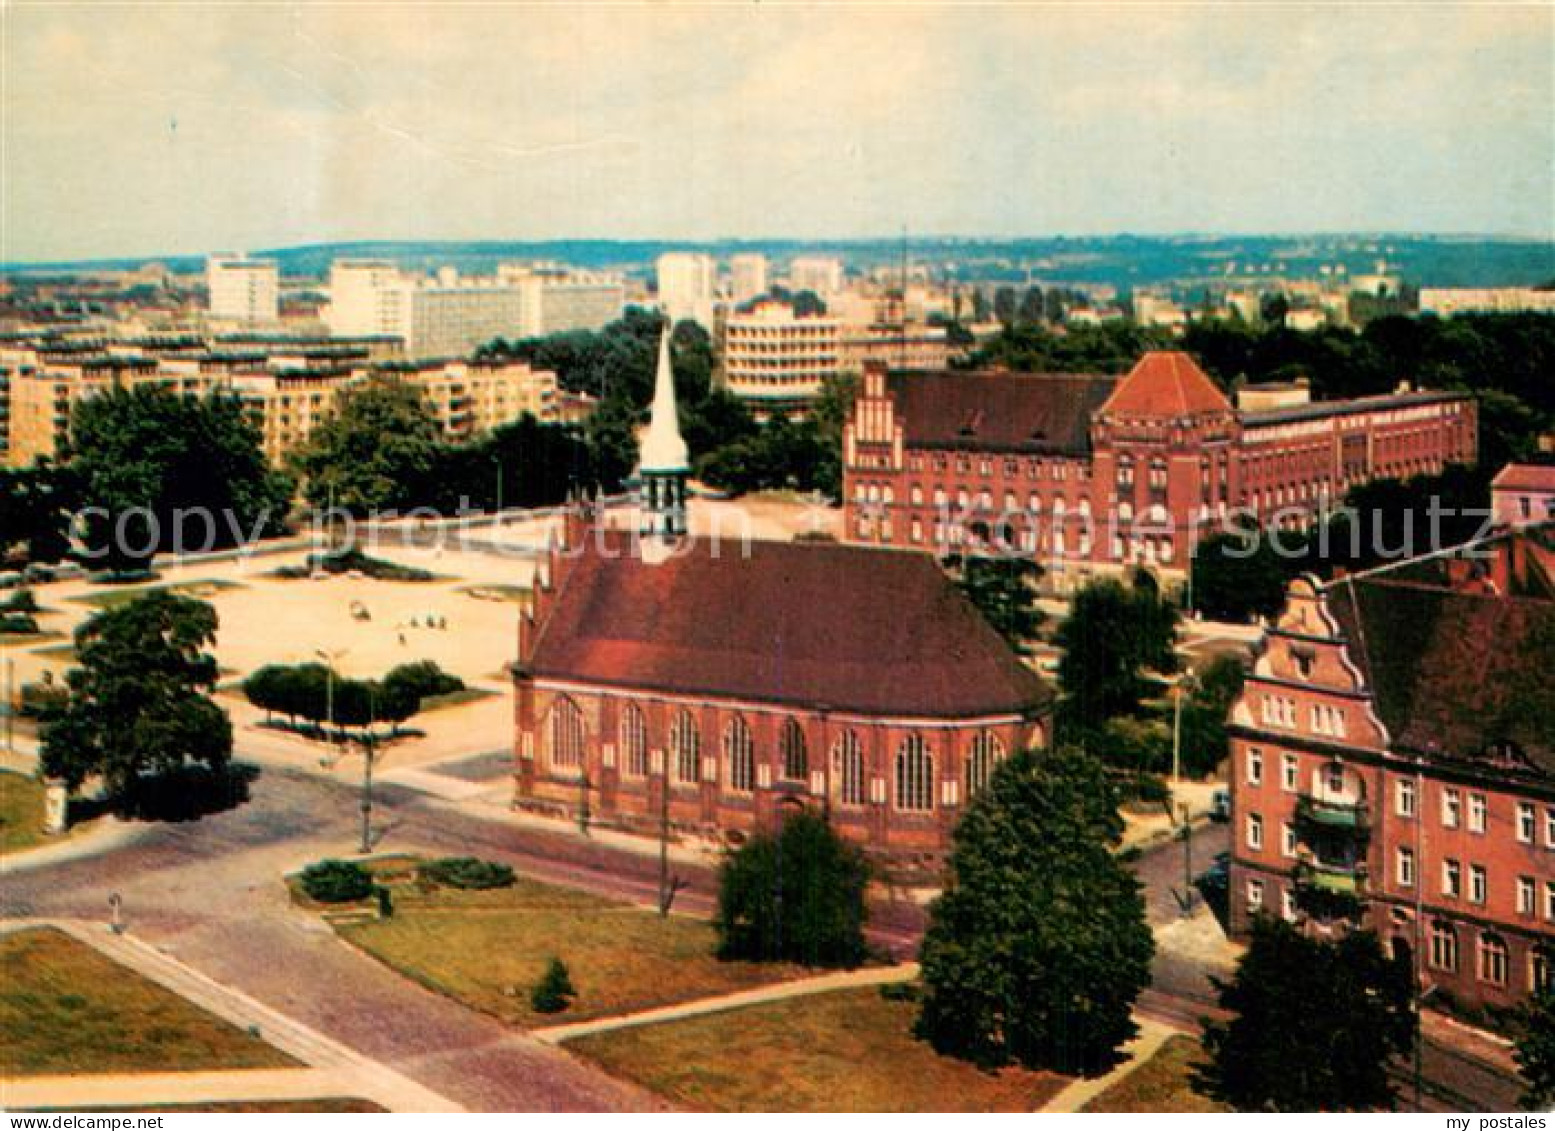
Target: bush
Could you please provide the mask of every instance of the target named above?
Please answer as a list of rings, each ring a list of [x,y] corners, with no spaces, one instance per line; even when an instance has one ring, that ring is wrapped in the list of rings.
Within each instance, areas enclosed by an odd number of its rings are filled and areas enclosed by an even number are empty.
[[[434,661],[424,660],[397,666],[388,672],[383,681],[384,688],[392,694],[401,689],[407,695],[413,697],[417,704],[426,699],[463,690],[466,685],[460,678],[444,671]]]
[[[889,1001],[914,1002],[920,1000],[920,986],[915,982],[909,981],[885,983],[879,987],[879,992],[882,999]]]
[[[27,635],[36,634],[39,630],[38,623],[34,617],[27,613],[0,613],[0,634],[19,635]]]
[[[544,975],[531,991],[531,1006],[537,1013],[548,1014],[558,1013],[568,1008],[576,994],[566,966],[559,958],[553,956]]]
[[[36,614],[39,610],[39,606],[32,591],[27,588],[20,588],[4,601],[0,603],[0,613],[25,614]]]
[[[423,879],[439,885],[470,890],[483,890],[512,886],[516,879],[514,871],[509,865],[468,857],[441,859],[423,864],[420,869],[420,874]]]
[[[371,873],[359,863],[332,859],[318,862],[307,867],[300,876],[301,887],[310,898],[320,903],[343,903],[365,899],[372,893],[374,885]]]

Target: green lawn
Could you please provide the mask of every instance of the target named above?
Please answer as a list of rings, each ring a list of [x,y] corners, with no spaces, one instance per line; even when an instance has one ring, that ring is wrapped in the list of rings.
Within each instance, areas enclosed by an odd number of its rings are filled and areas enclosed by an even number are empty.
[[[34,929],[0,936],[0,1076],[292,1067],[298,1063],[280,1051],[102,956],[97,951],[53,929]]]
[[[1182,1113],[1223,1113],[1233,1110],[1194,1091],[1191,1084],[1191,1071],[1204,1057],[1198,1041],[1186,1036],[1172,1036],[1160,1047],[1150,1060],[1126,1075],[1120,1081],[1081,1108],[1083,1112],[1117,1113],[1171,1112]]]
[[[715,956],[715,931],[708,922],[677,916],[663,919],[645,909],[521,878],[513,887],[482,892],[419,888],[413,884],[393,884],[395,914],[389,919],[336,924],[342,936],[390,966],[425,985],[504,1020],[526,1026],[547,1025],[625,1013],[739,990],[804,974],[791,966],[719,961]],[[538,1016],[530,1007],[530,992],[553,955],[566,962],[578,996],[567,1012]]]
[[[74,602],[100,609],[113,608],[130,602],[150,593],[160,591],[178,595],[207,599],[227,590],[246,588],[241,583],[222,579],[205,579],[192,581],[158,585],[143,585],[104,589],[70,598]]]
[[[1069,1081],[1066,1077],[1011,1068],[993,1074],[939,1054],[910,1034],[918,1007],[914,1002],[885,1000],[875,986],[802,997],[663,1024],[615,1030],[569,1041],[565,1047],[688,1108],[721,1111],[892,1111],[915,1112],[968,1111],[1028,1112],[1038,1109]]]
[[[16,852],[33,847],[46,839],[43,830],[44,800],[44,785],[33,778],[16,773],[0,771],[0,854]]]
[[[439,695],[430,696],[421,700],[418,715],[457,707],[495,697],[498,693],[485,688],[468,686],[459,690]]]

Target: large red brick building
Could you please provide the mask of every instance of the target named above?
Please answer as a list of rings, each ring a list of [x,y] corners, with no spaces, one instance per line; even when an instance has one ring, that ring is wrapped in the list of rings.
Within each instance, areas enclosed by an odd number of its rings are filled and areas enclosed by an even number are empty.
[[[1294,526],[1367,480],[1440,472],[1447,464],[1473,462],[1477,445],[1476,405],[1466,394],[1401,390],[1391,395],[1332,402],[1309,402],[1301,385],[1245,400],[1257,409],[1238,409],[1186,353],[1151,351],[1124,377],[966,372],[888,374],[880,368],[869,369],[844,431],[845,532],[849,541],[954,553],[993,549],[1035,557],[1060,588],[1098,571],[1142,564],[1169,573],[1185,571],[1195,537],[1240,512]]]
[[[642,443],[640,528],[635,532],[606,528],[587,507],[572,514],[559,543],[539,567],[532,606],[521,612],[516,679],[516,805],[656,835],[666,823],[679,832],[719,839],[771,825],[786,807],[822,808],[839,831],[877,853],[903,861],[938,862],[965,802],[1007,755],[1042,743],[1051,694],[949,581],[932,556],[826,543],[721,541],[685,534],[684,446],[679,439],[667,354],[662,350],[653,417]]]
[[[1323,933],[1365,924],[1417,965],[1422,981],[1466,1006],[1508,1007],[1552,975],[1538,944],[1555,941],[1555,527],[1548,525],[1323,585],[1306,578],[1292,584],[1286,607],[1266,634],[1231,720],[1233,832],[1230,904],[1232,929],[1242,933],[1257,913],[1281,915]]]

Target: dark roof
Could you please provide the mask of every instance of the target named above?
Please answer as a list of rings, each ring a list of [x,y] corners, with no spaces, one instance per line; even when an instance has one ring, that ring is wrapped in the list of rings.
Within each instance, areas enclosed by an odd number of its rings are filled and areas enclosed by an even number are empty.
[[[1348,651],[1373,689],[1377,712],[1392,736],[1392,747],[1451,761],[1476,761],[1490,756],[1497,745],[1510,742],[1542,773],[1555,776],[1555,649],[1555,601],[1533,597],[1461,592],[1416,582],[1356,577],[1329,586],[1328,604],[1349,641]]]
[[[1047,686],[1021,662],[926,554],[819,543],[750,542],[748,557],[737,540],[692,539],[680,553],[656,565],[634,556],[626,536],[612,533],[602,552],[591,534],[585,551],[564,566],[548,608],[543,609],[528,670],[536,676],[720,698],[749,699],[901,717],[956,718],[1031,712],[1051,699]]]
[[[952,371],[931,373],[905,372],[888,376],[888,387],[895,400],[897,415],[903,420],[906,444],[910,447],[1083,455],[1088,452],[1091,415],[1106,401],[1117,384],[1117,377],[1079,374],[1024,374]]]
[[[1319,401],[1297,406],[1242,413],[1241,418],[1244,427],[1252,428],[1334,416],[1348,415],[1439,402],[1461,401],[1471,399],[1468,393],[1433,391],[1408,392],[1327,402]]]

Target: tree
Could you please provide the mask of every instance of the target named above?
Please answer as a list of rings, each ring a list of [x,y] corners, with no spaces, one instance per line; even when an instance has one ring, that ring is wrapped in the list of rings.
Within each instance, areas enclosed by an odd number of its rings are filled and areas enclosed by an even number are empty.
[[[1067,747],[1042,755],[1024,751],[1003,763],[968,807],[955,830],[947,885],[933,905],[921,952],[924,994],[916,1031],[938,1051],[990,1068],[1012,1063],[1067,1073],[1100,1074],[1117,1060],[1117,1050],[1137,1032],[1130,1015],[1134,1001],[1147,984],[1154,946],[1138,880],[1111,849],[1121,841],[1123,824],[1117,812],[1117,796],[1100,762],[1077,748]]]
[[[1194,552],[1191,569],[1193,608],[1212,620],[1245,622],[1254,617],[1272,617],[1283,607],[1286,584],[1301,558],[1287,559],[1277,551],[1271,539],[1255,529],[1216,533],[1199,543]],[[1290,533],[1281,532],[1282,545],[1289,545]]]
[[[1042,289],[1036,286],[1029,286],[1023,294],[1018,311],[1018,319],[1021,323],[1030,325],[1040,323],[1044,316],[1045,308]]]
[[[398,378],[382,376],[342,392],[333,412],[313,430],[306,443],[293,454],[293,464],[303,476],[305,494],[314,507],[333,505],[356,515],[386,509],[408,509],[424,504],[431,492],[433,474],[438,463],[441,432],[420,388]]]
[[[1546,979],[1520,1012],[1514,1056],[1525,1083],[1522,1105],[1531,1110],[1545,1110],[1555,1103],[1555,980]],[[1545,943],[1542,953],[1546,963],[1555,963],[1555,945]]]
[[[958,586],[987,620],[1016,652],[1024,655],[1030,652],[1029,642],[1037,635],[1045,616],[1037,606],[1033,582],[1041,576],[1041,567],[1028,559],[970,557],[956,561]]]
[[[718,926],[721,958],[757,961],[791,961],[810,966],[854,968],[866,955],[863,931],[869,867],[861,851],[839,837],[823,817],[807,810],[789,815],[775,832],[756,834],[725,860],[720,874]]]
[[[1226,726],[1230,706],[1240,694],[1245,677],[1245,669],[1239,656],[1219,655],[1198,672],[1182,710],[1181,729],[1182,768],[1189,776],[1202,777],[1212,773],[1229,754],[1229,741]]]
[[[154,553],[168,550],[197,551],[236,545],[282,532],[291,492],[291,480],[267,465],[258,433],[235,395],[216,392],[203,399],[178,395],[159,385],[115,388],[77,404],[72,413],[69,446],[71,472],[79,484],[79,498],[85,502],[81,535],[86,560],[115,571],[142,569]]]
[[[1229,1021],[1208,1024],[1204,1041],[1209,1060],[1200,1081],[1211,1095],[1239,1109],[1295,1112],[1388,1109],[1395,1095],[1387,1073],[1389,1060],[1410,1050],[1418,1028],[1412,1006],[1411,972],[1408,963],[1386,956],[1374,933],[1354,930],[1333,941],[1310,938],[1282,919],[1260,915],[1254,922],[1251,944],[1230,981],[1216,980],[1220,1006],[1232,1015]]]
[[[27,468],[0,468],[0,561],[15,547],[22,545],[26,561],[44,563],[59,561],[69,550],[69,515],[76,509],[79,492],[73,475],[68,470],[41,460]]]
[[[1013,287],[1001,286],[995,290],[993,309],[995,318],[1007,327],[1015,323],[1018,307],[1018,301],[1016,292]]]
[[[1176,612],[1161,596],[1153,584],[1138,578],[1131,587],[1110,579],[1092,582],[1076,593],[1069,616],[1057,627],[1057,642],[1062,650],[1058,673],[1065,722],[1092,733],[1111,717],[1136,713],[1147,688],[1142,673],[1147,669],[1163,672],[1175,671]]]
[[[64,709],[45,723],[42,733],[42,767],[45,775],[61,779],[76,790],[89,775],[101,775],[107,793],[114,798],[130,794],[142,777],[175,771],[192,762],[218,772],[226,768],[232,749],[232,728],[226,713],[210,697],[217,679],[217,662],[207,650],[214,642],[218,619],[210,604],[157,590],[123,605],[99,612],[77,629],[74,640],[80,663],[66,676],[70,694]]]
[[[568,1008],[576,994],[566,965],[557,957],[552,957],[542,978],[534,987],[531,993],[531,1006],[537,1013],[550,1014],[561,1012]]]

